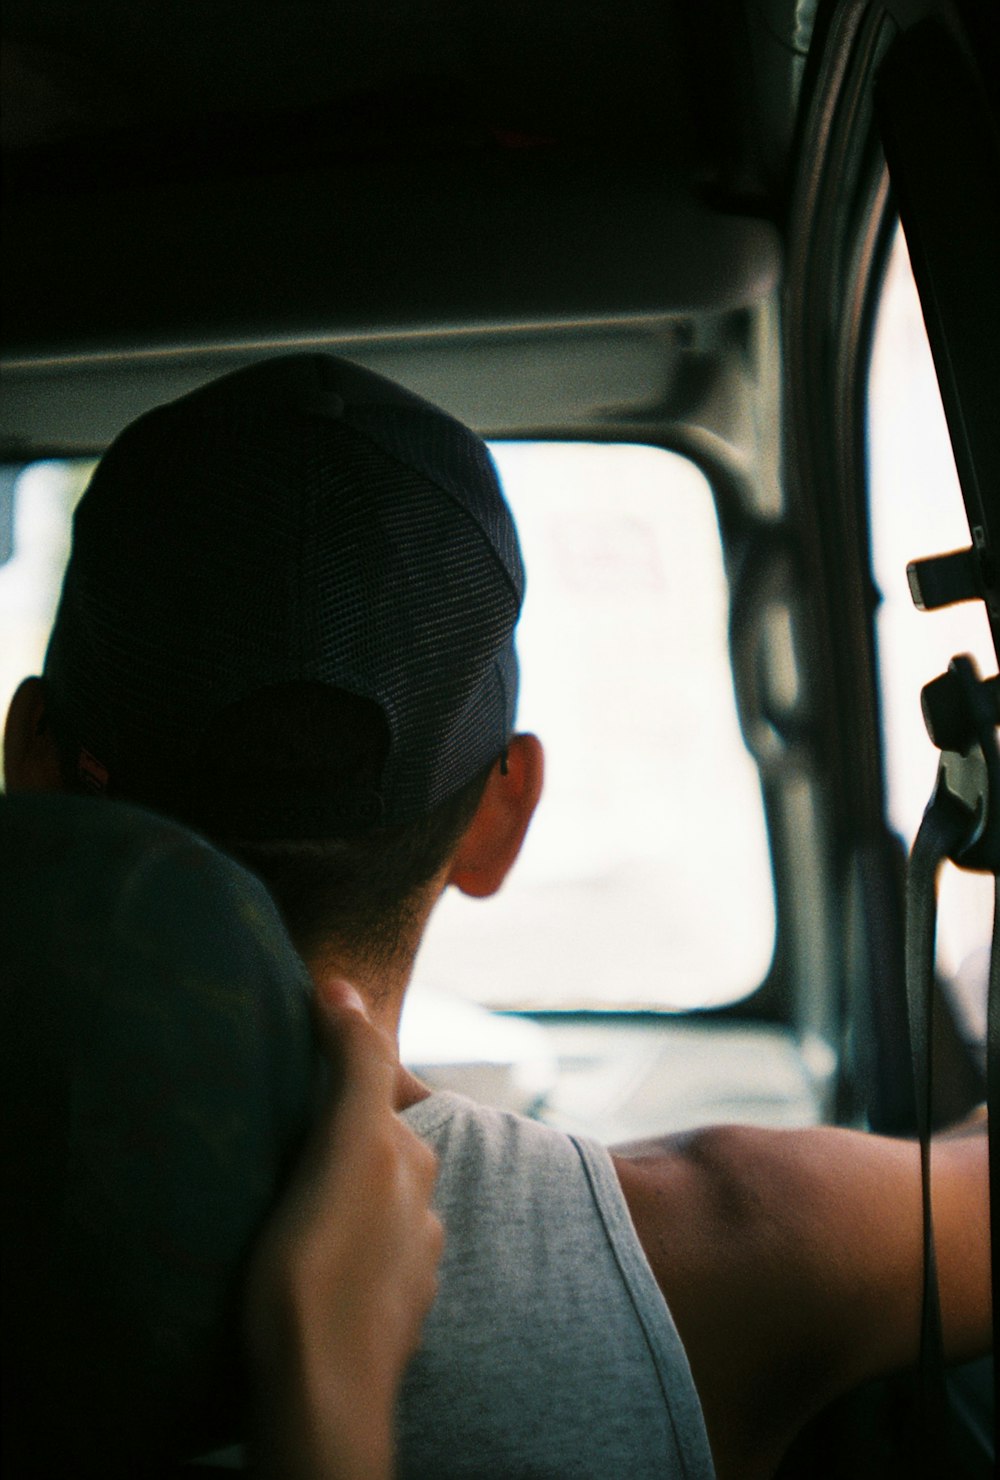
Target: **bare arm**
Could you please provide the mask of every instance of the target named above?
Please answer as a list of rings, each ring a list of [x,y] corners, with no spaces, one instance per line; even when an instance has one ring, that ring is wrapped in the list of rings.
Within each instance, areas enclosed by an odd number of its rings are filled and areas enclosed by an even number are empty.
[[[866,1378],[913,1364],[918,1357],[922,1266],[919,1160],[915,1144],[829,1127],[781,1132],[726,1126],[630,1149],[614,1159],[636,1228],[684,1341],[702,1402],[720,1480],[769,1475],[801,1425],[834,1397]],[[946,1351],[953,1361],[988,1351],[991,1338],[986,1135],[982,1121],[966,1133],[938,1138],[932,1153],[934,1216]]]
[[[249,1350],[258,1390],[257,1474],[289,1480],[388,1480],[393,1471],[393,1411],[398,1385],[434,1296],[444,1231],[429,1206],[437,1169],[434,1156],[392,1111],[397,1061],[391,1043],[371,1025],[354,991],[337,982],[325,988],[317,1009],[321,1033],[330,1044],[337,1037],[345,1058],[346,1085],[339,1103],[322,1115],[293,1182],[264,1233],[254,1257],[248,1284],[246,1320]]]

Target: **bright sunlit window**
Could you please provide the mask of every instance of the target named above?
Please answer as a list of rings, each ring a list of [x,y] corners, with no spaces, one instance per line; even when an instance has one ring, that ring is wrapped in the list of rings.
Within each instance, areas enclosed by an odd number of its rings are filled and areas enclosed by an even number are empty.
[[[927,736],[920,709],[920,688],[945,671],[953,655],[971,653],[984,676],[997,672],[985,609],[979,601],[924,614],[913,606],[906,575],[908,561],[969,547],[971,540],[932,359],[902,230],[896,236],[879,312],[869,387],[869,442],[872,538],[875,578],[884,599],[877,618],[890,822],[910,846],[933,788],[939,754]],[[981,1041],[985,1034],[985,1008],[992,910],[992,878],[966,873],[947,865],[942,875],[938,927],[938,965],[944,977],[952,982],[970,1034]]]
[[[0,702],[0,722],[5,718],[11,695],[22,678],[40,671],[68,557],[73,510],[89,479],[93,461],[42,461],[23,467],[0,467]]]
[[[521,858],[499,897],[479,902],[449,891],[433,921],[417,965],[416,982],[462,994],[494,1007],[687,1009],[733,1001],[753,991],[767,973],[774,942],[773,892],[759,781],[738,729],[727,642],[728,594],[713,500],[704,476],[686,458],[644,446],[520,443],[495,445],[494,453],[521,537],[529,584],[518,644],[523,678],[518,727],[538,733],[546,748],[546,788]]]

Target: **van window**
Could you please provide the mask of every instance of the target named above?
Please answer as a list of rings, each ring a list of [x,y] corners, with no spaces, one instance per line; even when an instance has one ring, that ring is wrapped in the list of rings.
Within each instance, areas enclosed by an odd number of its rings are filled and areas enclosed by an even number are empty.
[[[522,680],[519,726],[539,733],[546,747],[546,792],[517,867],[496,901],[471,901],[450,890],[429,931],[417,965],[416,983],[463,995],[493,1007],[687,1010],[733,1002],[754,991],[768,971],[774,944],[773,884],[758,775],[739,732],[727,644],[728,593],[713,499],[704,476],[684,457],[649,447],[561,443],[497,443],[493,452],[522,537],[529,587],[519,635]],[[4,707],[21,676],[40,669],[68,552],[71,514],[94,464],[50,461],[8,471],[0,514],[7,510],[9,557],[0,567],[0,616],[4,630],[0,691]]]
[[[40,672],[70,546],[72,514],[94,467],[93,460],[38,461],[24,466],[0,466],[0,712],[5,718],[11,695],[23,677]],[[2,758],[0,754],[0,778],[2,782]]]
[[[996,670],[986,611],[979,601],[927,613],[914,608],[905,574],[908,561],[971,546],[971,539],[931,355],[902,229],[897,230],[878,311],[869,384],[869,473],[873,570],[882,598],[876,623],[883,722],[889,820],[910,847],[932,791],[939,755],[926,734],[920,707],[920,688],[945,671],[953,655],[971,653],[984,676]],[[941,878],[938,926],[938,967],[943,980],[951,984],[964,1028],[974,1042],[984,1042],[993,880],[946,865]]]
[[[432,922],[417,962],[416,983],[466,995],[495,1008],[686,1010],[732,1002],[754,991],[768,971],[774,944],[773,884],[758,775],[739,732],[727,644],[728,592],[713,501],[706,479],[688,459],[660,449],[622,445],[511,443],[492,448],[522,537],[528,584],[519,640],[522,680],[519,728],[536,731],[546,746],[546,787],[521,858],[498,898],[479,902],[449,890]]]

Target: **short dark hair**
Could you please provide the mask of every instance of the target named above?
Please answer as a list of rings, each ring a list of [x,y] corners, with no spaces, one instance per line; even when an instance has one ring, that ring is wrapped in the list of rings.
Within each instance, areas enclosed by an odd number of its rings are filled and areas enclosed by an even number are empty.
[[[185,821],[249,867],[267,885],[300,952],[307,956],[332,940],[379,963],[391,959],[407,936],[418,892],[442,868],[474,815],[494,761],[424,817],[398,826],[359,828],[332,837],[249,840],[211,823],[213,792],[219,776],[247,796],[267,794],[269,786],[293,784],[303,790],[335,780],[339,786],[367,791],[377,786],[389,747],[389,728],[380,707],[370,700],[320,683],[293,682],[264,689],[220,711],[206,731],[187,779]],[[116,796],[173,815],[176,778],[157,778],[136,770],[115,789]],[[78,768],[79,745],[56,730],[66,789],[81,790]]]

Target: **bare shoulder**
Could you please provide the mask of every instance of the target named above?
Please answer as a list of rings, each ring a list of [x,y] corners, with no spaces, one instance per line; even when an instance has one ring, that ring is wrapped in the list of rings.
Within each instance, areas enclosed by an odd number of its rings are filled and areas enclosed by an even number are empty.
[[[781,1132],[747,1127],[717,1127],[622,1148],[612,1155],[640,1239],[681,1334],[701,1397],[720,1477],[768,1475],[803,1422],[840,1392],[869,1376],[911,1363],[917,1355],[922,1252],[918,1152],[912,1143],[827,1126]],[[981,1352],[989,1338],[988,1224],[985,1137],[980,1134],[936,1142],[934,1156],[935,1213],[946,1339],[955,1357]]]

